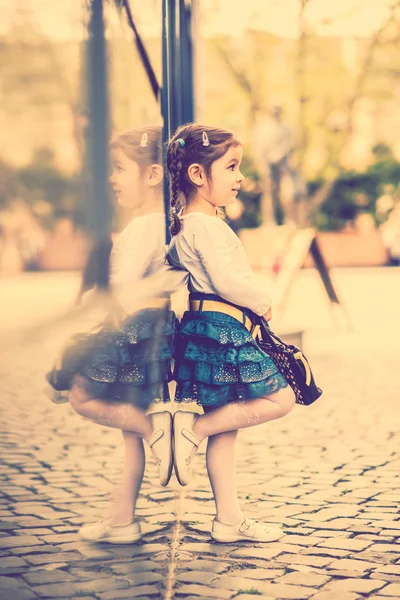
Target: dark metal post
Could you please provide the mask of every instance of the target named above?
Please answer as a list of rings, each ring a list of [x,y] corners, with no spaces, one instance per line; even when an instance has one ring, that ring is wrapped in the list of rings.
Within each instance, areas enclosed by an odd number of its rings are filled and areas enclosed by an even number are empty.
[[[170,126],[172,134],[181,123],[181,80],[179,54],[179,29],[177,19],[179,13],[178,0],[169,0],[169,66],[169,74],[170,120],[171,120]]]
[[[162,53],[163,63],[162,104],[162,113],[164,120],[164,143],[166,143],[171,135],[182,123],[194,121],[193,60],[193,53],[191,31],[191,25],[192,13],[190,0],[163,0],[162,4],[163,14]],[[168,216],[169,210],[169,194],[168,181],[166,176],[164,189],[165,211]],[[169,233],[167,229],[167,241],[169,241]]]
[[[181,123],[193,122],[194,118],[194,88],[193,65],[192,23],[192,6],[190,0],[179,0],[180,43],[180,72],[181,88],[180,92],[181,98],[181,113],[180,117]]]
[[[109,160],[108,153],[109,131],[109,114],[107,80],[106,47],[104,29],[103,0],[90,0],[89,11],[87,63],[88,88],[87,92],[89,125],[88,129],[87,150],[90,173],[90,202],[91,206],[90,215],[90,221],[94,236],[94,247],[97,254],[97,259],[95,279],[98,286],[103,289],[108,287],[108,257],[110,234],[111,211],[109,199],[108,186]]]
[[[165,148],[171,134],[170,104],[169,91],[170,86],[169,83],[170,77],[169,72],[170,68],[169,57],[169,15],[168,6],[169,0],[162,0],[162,77],[161,100],[161,109],[163,120],[163,146]],[[166,217],[166,242],[170,242],[169,223],[169,211],[170,199],[168,174],[165,172],[164,183],[164,210]]]

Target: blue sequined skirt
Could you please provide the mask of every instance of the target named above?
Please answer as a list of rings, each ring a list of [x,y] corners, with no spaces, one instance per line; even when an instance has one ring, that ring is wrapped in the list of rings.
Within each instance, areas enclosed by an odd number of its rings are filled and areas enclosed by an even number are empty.
[[[130,403],[145,409],[153,402],[170,402],[168,383],[172,379],[171,362],[174,352],[178,322],[173,311],[161,309],[144,309],[125,319],[117,330],[104,327],[100,332],[85,336],[78,336],[75,345],[66,353],[60,370],[50,372],[47,377],[50,383],[57,389],[69,389],[78,382],[87,394],[95,398],[113,401]],[[76,379],[76,375],[83,376]]]
[[[287,382],[271,359],[258,345],[256,341],[241,322],[226,314],[214,312],[192,312],[188,311],[183,316],[179,331],[176,347],[174,375],[177,384],[175,402],[189,402],[194,401],[206,408],[222,406],[231,401],[251,399],[267,396],[287,386]],[[203,295],[203,298],[217,299],[216,295]],[[195,298],[201,297],[197,294],[191,296]]]

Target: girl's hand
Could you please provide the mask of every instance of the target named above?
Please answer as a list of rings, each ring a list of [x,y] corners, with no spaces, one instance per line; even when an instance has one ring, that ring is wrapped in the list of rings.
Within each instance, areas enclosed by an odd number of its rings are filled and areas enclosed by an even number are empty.
[[[269,309],[263,316],[263,318],[267,321],[271,320],[272,316],[272,310],[270,307]]]

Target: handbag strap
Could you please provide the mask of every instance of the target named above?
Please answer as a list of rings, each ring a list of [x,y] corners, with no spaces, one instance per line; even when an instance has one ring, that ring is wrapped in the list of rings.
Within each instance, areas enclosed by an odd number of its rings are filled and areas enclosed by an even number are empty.
[[[261,334],[263,341],[267,341],[271,344],[278,350],[278,346],[275,339],[275,335],[270,328],[267,321],[265,319],[261,319],[260,326],[261,324]]]
[[[276,334],[272,331],[268,323],[265,319],[261,319],[261,333],[264,340],[267,339],[273,346],[276,350],[280,350],[279,346],[287,349],[293,351],[298,349],[298,348],[285,342]]]

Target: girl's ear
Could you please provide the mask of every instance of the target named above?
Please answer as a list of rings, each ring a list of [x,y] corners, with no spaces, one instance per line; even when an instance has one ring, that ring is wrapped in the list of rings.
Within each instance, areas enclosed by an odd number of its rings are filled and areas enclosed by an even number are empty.
[[[192,163],[188,168],[188,175],[190,180],[195,186],[199,187],[203,186],[206,180],[204,169],[201,165],[197,163]]]
[[[148,168],[148,172],[147,177],[149,187],[156,187],[162,182],[164,174],[164,170],[162,166],[158,164],[153,164]]]

